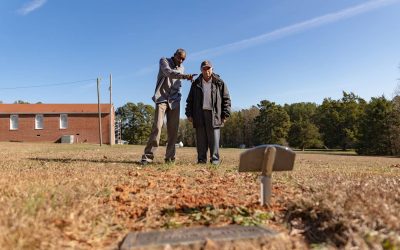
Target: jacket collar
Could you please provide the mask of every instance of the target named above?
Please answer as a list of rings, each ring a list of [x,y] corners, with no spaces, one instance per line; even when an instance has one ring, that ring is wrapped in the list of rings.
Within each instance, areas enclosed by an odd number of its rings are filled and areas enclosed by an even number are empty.
[[[212,75],[212,84],[220,86],[222,83],[221,79],[220,79],[219,75],[218,75],[214,73]],[[195,82],[198,87],[202,88],[202,74],[200,74],[198,78],[195,81]]]

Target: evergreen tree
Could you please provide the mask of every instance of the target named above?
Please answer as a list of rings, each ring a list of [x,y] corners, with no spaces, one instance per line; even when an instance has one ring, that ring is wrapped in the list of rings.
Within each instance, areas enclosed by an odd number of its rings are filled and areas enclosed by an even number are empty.
[[[330,98],[325,98],[322,104],[318,107],[316,116],[317,125],[321,134],[322,134],[323,142],[330,148],[334,148],[339,147],[345,150],[350,147],[354,147],[357,142],[359,124],[359,120],[364,111],[366,103],[363,99],[357,96],[353,93],[349,93],[343,92],[343,97],[339,100],[333,100]]]
[[[317,121],[317,125],[322,136],[323,141],[326,146],[330,148],[338,147],[340,141],[339,137],[340,129],[338,125],[340,121],[339,109],[339,105],[338,101],[333,100],[330,98],[325,98],[322,103],[318,108],[316,117]]]
[[[221,129],[221,144],[225,147],[238,147],[244,144],[247,148],[253,146],[256,144],[254,130],[255,132],[255,126],[254,119],[259,115],[259,111],[257,107],[254,106],[248,109],[243,109],[239,111],[232,111],[230,117]]]
[[[340,113],[340,125],[341,131],[339,145],[345,151],[347,148],[354,147],[357,142],[358,131],[360,118],[364,112],[365,107],[366,103],[363,99],[357,96],[351,92],[349,93],[343,92],[343,96],[340,102],[341,106]]]
[[[288,140],[290,147],[297,147],[303,149],[312,147],[317,148],[322,147],[321,135],[320,134],[317,127],[314,122],[317,106],[315,103],[296,103],[289,105],[286,103],[284,107],[289,115],[291,122],[291,126],[289,131]]]
[[[376,98],[371,98],[371,101],[367,104],[365,108],[365,112],[361,119],[360,124],[360,130],[357,147],[356,149],[357,153],[365,155],[387,155],[391,154],[390,135],[390,118],[392,114],[393,107],[392,102],[388,100],[383,96]]]
[[[241,114],[242,112],[243,127],[242,125],[243,135],[243,141],[242,143],[249,147],[256,145],[256,140],[255,129],[256,131],[255,119],[259,114],[259,109],[255,106],[250,107],[252,108],[246,109],[242,109]]]
[[[240,111],[233,111],[235,112],[231,112],[231,114],[229,118],[226,123],[225,123],[223,128],[221,128],[221,140],[220,144],[224,147],[237,147],[241,144],[243,144],[243,119],[242,115]]]
[[[267,100],[262,100],[258,106],[260,114],[255,119],[256,128],[255,132],[258,144],[279,144],[284,145],[287,143],[286,140],[290,126],[290,120],[289,116],[283,107]]]
[[[390,136],[392,152],[393,155],[400,155],[400,84],[399,84],[394,94],[394,98],[392,100],[393,108],[392,113],[390,119]]]

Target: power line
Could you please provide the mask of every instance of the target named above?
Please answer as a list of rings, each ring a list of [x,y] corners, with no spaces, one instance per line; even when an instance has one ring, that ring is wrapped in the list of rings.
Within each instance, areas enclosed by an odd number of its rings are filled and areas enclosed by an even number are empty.
[[[32,88],[49,87],[53,86],[70,85],[85,82],[94,81],[97,79],[95,78],[91,79],[89,79],[76,81],[70,82],[56,83],[52,84],[34,85],[26,86],[12,87],[4,88],[0,88],[0,90],[8,90],[23,89]]]

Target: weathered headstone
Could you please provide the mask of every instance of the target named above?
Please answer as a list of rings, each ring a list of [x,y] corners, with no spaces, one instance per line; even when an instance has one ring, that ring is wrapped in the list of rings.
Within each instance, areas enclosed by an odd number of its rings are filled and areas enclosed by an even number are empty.
[[[229,225],[231,226],[217,227],[205,227],[185,228],[165,231],[139,232],[133,232],[128,234],[120,247],[121,250],[152,249],[157,249],[157,247],[173,246],[177,246],[184,247],[204,245],[207,241],[220,242],[224,242],[229,241],[233,242],[238,240],[242,241],[248,239],[267,238],[271,239],[275,237],[279,238],[279,234],[267,228],[255,226],[248,226],[250,227],[235,225]]]
[[[260,178],[261,184],[260,201],[261,205],[265,205],[270,202],[270,200],[272,189],[272,171],[289,171],[293,169],[294,165],[295,158],[295,154],[292,150],[287,147],[282,146],[278,145],[262,145],[257,147],[247,150],[240,155],[239,172],[261,172],[261,176]]]

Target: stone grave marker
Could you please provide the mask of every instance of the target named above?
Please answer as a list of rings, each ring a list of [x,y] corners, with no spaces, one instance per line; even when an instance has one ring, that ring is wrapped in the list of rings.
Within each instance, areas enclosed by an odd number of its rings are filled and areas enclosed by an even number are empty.
[[[248,150],[240,154],[239,172],[261,172],[260,183],[261,181],[260,200],[261,205],[269,204],[272,190],[272,171],[290,171],[293,169],[295,160],[295,154],[290,148],[278,145],[262,145]]]
[[[195,249],[204,245],[208,241],[212,241],[217,243],[226,242],[234,244],[236,240],[242,242],[251,239],[267,239],[271,241],[275,240],[277,244],[282,244],[281,235],[269,229],[257,226],[249,226],[229,225],[231,226],[217,227],[202,227],[186,228],[163,231],[139,232],[130,232],[125,238],[120,247],[121,250],[153,249],[163,249],[167,246],[175,247]]]

